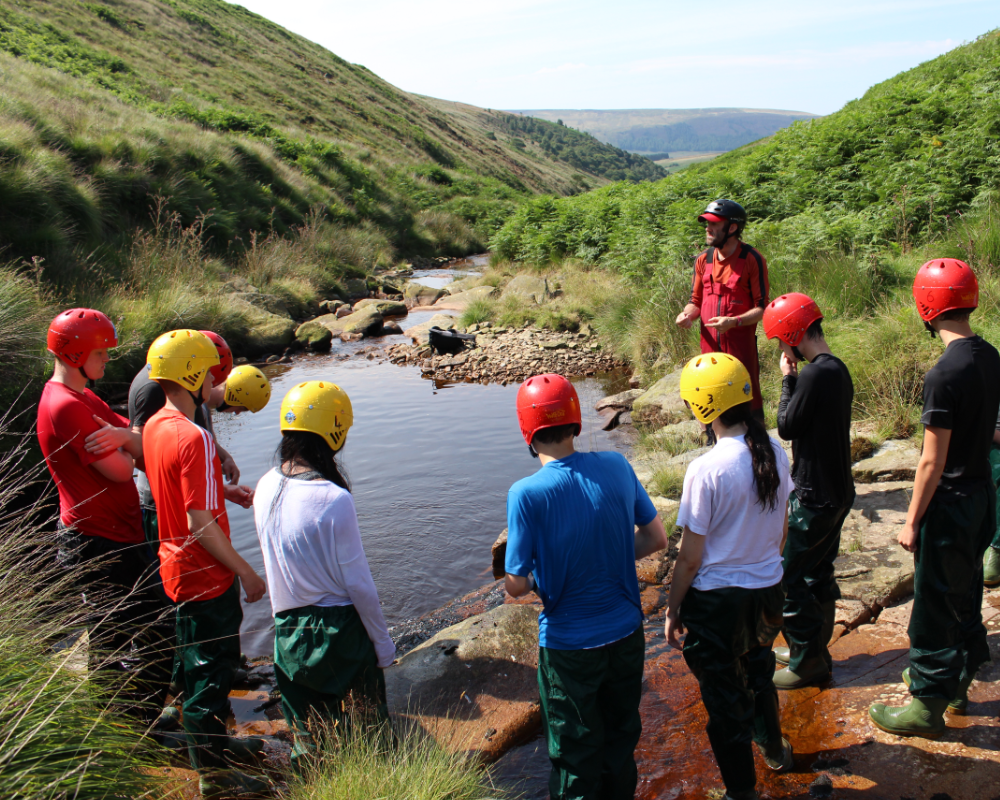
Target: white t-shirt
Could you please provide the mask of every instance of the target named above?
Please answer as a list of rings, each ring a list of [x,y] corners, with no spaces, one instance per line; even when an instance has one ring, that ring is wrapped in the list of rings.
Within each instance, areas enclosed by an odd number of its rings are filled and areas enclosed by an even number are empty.
[[[774,509],[770,511],[759,504],[753,482],[751,453],[742,437],[726,437],[719,440],[712,450],[693,461],[686,472],[677,524],[706,537],[703,561],[691,586],[701,591],[728,587],[763,588],[778,584],[783,577],[782,555],[780,550],[787,500],[793,488],[787,456],[779,443],[771,439],[781,480]]]
[[[395,657],[395,646],[390,637],[361,541],[356,511],[351,494],[327,480],[286,479],[275,468],[263,476],[257,484],[254,505],[255,522],[263,554],[270,600],[273,613],[309,606],[325,607],[354,605],[376,650],[379,668],[389,666]],[[272,504],[282,485],[286,484],[278,505],[272,514]]]

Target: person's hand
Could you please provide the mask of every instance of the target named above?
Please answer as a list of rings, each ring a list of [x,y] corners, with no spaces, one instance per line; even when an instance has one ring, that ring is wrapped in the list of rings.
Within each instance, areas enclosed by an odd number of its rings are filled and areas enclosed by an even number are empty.
[[[254,603],[260,600],[266,592],[266,582],[255,572],[251,570],[246,574],[240,576],[241,585],[245,594],[245,599],[247,603]]]
[[[679,618],[677,611],[668,613],[666,620],[665,633],[669,645],[676,650],[683,650],[683,645],[678,638],[678,634],[685,634],[685,629]]]
[[[682,311],[676,318],[676,324],[683,329],[690,329],[696,317],[690,316],[686,311]]]
[[[919,536],[919,530],[917,526],[909,523],[904,523],[897,538],[898,543],[907,551],[913,553],[917,551]]]
[[[124,446],[130,440],[131,430],[114,426],[96,415],[92,418],[101,426],[98,430],[90,434],[84,441],[85,451],[100,458]]]
[[[797,362],[791,361],[783,351],[780,360],[780,369],[783,376],[792,376],[797,375]]]
[[[739,321],[738,317],[719,316],[715,316],[704,323],[706,327],[712,328],[724,332],[739,325]]]
[[[224,485],[224,493],[225,499],[244,508],[251,508],[255,492],[247,486],[243,485],[233,485]]]
[[[223,474],[229,484],[237,484],[240,477],[240,471],[231,455],[227,454],[221,465]]]

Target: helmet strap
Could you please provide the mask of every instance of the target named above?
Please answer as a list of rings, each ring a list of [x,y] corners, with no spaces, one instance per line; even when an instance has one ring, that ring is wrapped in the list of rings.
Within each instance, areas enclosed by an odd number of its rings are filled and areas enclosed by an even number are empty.
[[[537,459],[539,456],[538,452],[534,449],[533,445],[529,444],[528,443],[528,448],[530,453],[532,457]]]
[[[797,346],[791,346],[792,354],[801,362],[806,362],[808,361],[800,351]]]
[[[924,320],[923,323],[927,331],[930,335],[932,339],[936,338],[937,333],[933,326],[928,321]]]

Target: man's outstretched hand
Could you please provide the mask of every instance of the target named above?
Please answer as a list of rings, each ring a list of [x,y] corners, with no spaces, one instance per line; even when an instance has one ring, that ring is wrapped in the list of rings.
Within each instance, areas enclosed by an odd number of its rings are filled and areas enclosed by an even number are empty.
[[[224,485],[224,493],[225,499],[244,508],[251,508],[255,492],[250,487],[243,485],[230,485]]]

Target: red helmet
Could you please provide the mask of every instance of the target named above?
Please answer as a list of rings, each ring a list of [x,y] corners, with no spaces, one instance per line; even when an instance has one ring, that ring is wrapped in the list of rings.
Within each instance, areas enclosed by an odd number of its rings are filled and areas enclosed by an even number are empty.
[[[974,273],[966,263],[954,258],[941,258],[926,262],[918,271],[914,280],[913,293],[920,316],[927,323],[946,311],[957,309],[970,309],[978,307],[978,283]]]
[[[234,365],[234,361],[232,351],[226,342],[223,337],[211,331],[203,330],[201,332],[211,340],[216,347],[221,362],[217,365],[213,366],[209,369],[213,382],[213,386],[218,386],[225,382],[232,370]]]
[[[519,424],[526,442],[530,445],[534,435],[539,429],[569,424],[576,424],[576,436],[580,433],[582,421],[579,400],[575,389],[567,379],[557,374],[542,374],[530,378],[522,384],[518,392],[516,404]]]
[[[94,349],[117,347],[118,341],[115,326],[105,314],[97,310],[82,308],[74,308],[61,313],[51,322],[47,336],[47,350],[71,367],[81,367]]]
[[[816,302],[805,294],[792,292],[778,297],[766,307],[763,317],[763,328],[767,339],[777,338],[792,347],[796,347],[802,340],[807,329],[814,321],[824,318]]]

